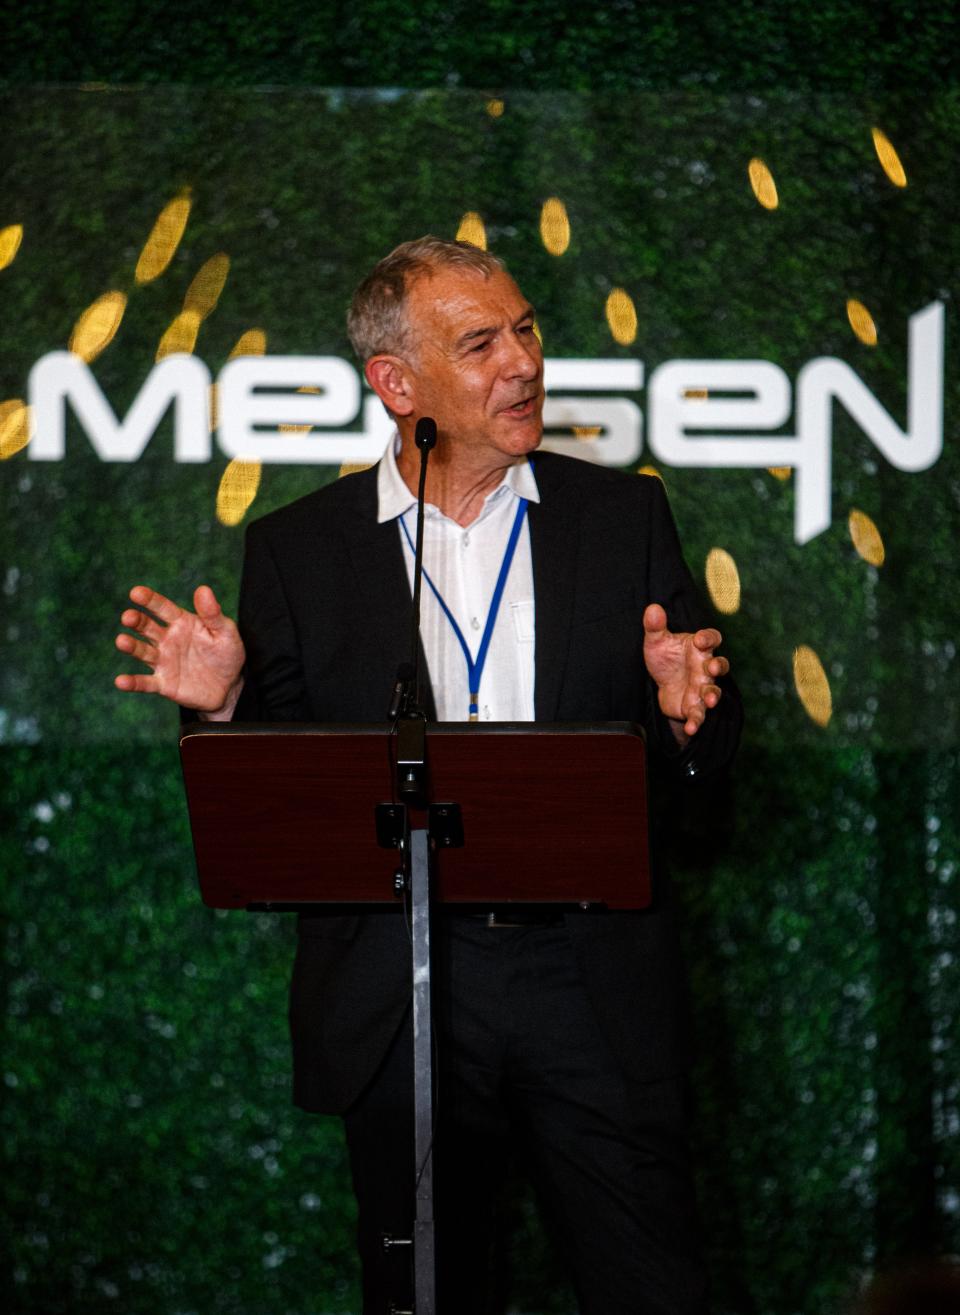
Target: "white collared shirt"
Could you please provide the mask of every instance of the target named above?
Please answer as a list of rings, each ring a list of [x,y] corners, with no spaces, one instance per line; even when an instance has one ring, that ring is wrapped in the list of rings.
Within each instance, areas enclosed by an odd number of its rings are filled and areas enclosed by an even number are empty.
[[[525,462],[508,468],[501,484],[486,497],[481,514],[465,529],[428,502],[424,522],[424,566],[458,624],[473,658],[477,658],[493,595],[521,496],[536,504],[540,498],[531,464]],[[481,680],[478,700],[480,721],[533,721],[535,620],[533,578],[528,521],[525,517],[505,585]],[[425,578],[421,594],[421,634],[439,721],[467,721],[470,700],[466,659],[450,623]],[[416,500],[397,470],[397,440],[390,442],[378,467],[378,523],[396,520],[412,593],[415,558],[399,520],[403,517],[412,542],[416,539]]]

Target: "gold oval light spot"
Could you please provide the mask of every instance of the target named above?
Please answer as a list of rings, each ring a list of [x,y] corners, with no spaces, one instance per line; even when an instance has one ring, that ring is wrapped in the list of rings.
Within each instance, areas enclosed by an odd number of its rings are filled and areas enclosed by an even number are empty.
[[[304,434],[309,433],[312,427],[310,424],[284,424],[277,425],[278,432],[294,434]],[[300,387],[296,391],[301,394],[311,394],[318,395],[322,392],[318,387],[306,385]]]
[[[487,237],[484,223],[478,212],[468,211],[462,217],[456,235],[456,240],[467,242],[484,250],[487,250]]]
[[[218,252],[207,260],[197,272],[190,284],[185,295],[183,306],[183,311],[194,311],[202,321],[214,310],[221,295],[230,269],[230,258],[226,253]]]
[[[218,421],[218,385],[214,382],[210,384],[208,391],[208,408],[210,428],[211,433],[217,427]]]
[[[92,362],[112,340],[119,328],[127,305],[127,297],[123,292],[115,290],[103,294],[84,311],[75,324],[68,343],[68,348],[86,362]]]
[[[639,467],[636,473],[647,476],[655,477],[663,482],[663,478],[658,468],[650,464],[646,464]]]
[[[30,409],[22,399],[11,399],[0,404],[0,460],[8,459],[28,445],[30,435]]]
[[[709,394],[707,388],[686,388],[683,393],[684,400],[700,402],[708,400]]]
[[[775,467],[767,468],[768,473],[779,481],[785,482],[790,478],[792,471],[792,467]]]
[[[235,458],[230,461],[221,478],[216,499],[216,517],[225,526],[235,526],[240,523],[257,495],[261,476],[261,461],[253,459]]]
[[[502,116],[504,112],[505,105],[503,99],[491,98],[486,103],[486,112],[493,118],[498,118]]]
[[[717,610],[723,614],[730,615],[738,611],[740,604],[740,579],[736,564],[732,556],[723,548],[715,547],[708,552],[705,567],[705,575],[707,587],[712,601]]]
[[[873,142],[878,158],[887,177],[896,186],[904,189],[907,185],[907,178],[898,154],[889,139],[882,130],[875,126],[871,130]]]
[[[543,347],[543,336],[538,322],[535,319],[532,328],[535,335],[541,347]]]
[[[161,211],[141,252],[135,270],[135,279],[138,284],[145,284],[159,277],[167,268],[179,245],[189,217],[192,202],[187,188],[166,205]]]
[[[228,359],[233,359],[244,356],[261,356],[266,353],[267,339],[265,331],[259,328],[253,328],[243,333],[231,351]]]
[[[347,475],[359,473],[371,468],[371,463],[345,463],[340,466],[337,478],[341,478]]]
[[[765,208],[769,210],[777,209],[779,202],[778,193],[774,179],[768,167],[762,159],[755,157],[749,161],[748,172],[751,187],[758,202]]]
[[[560,256],[567,250],[570,242],[570,224],[565,205],[559,198],[550,197],[543,203],[540,219],[540,233],[542,241],[547,251],[554,256]]]
[[[605,306],[605,313],[610,332],[617,343],[625,346],[634,343],[637,333],[637,317],[633,300],[623,288],[615,287],[608,295]]]
[[[855,299],[848,299],[846,303],[847,317],[852,329],[859,340],[867,346],[876,346],[878,339],[876,325],[870,313],[862,303]]]
[[[882,537],[875,523],[866,513],[855,508],[849,513],[848,524],[850,536],[857,553],[868,563],[877,567],[881,566],[885,559],[885,549]]]
[[[24,230],[22,224],[13,224],[0,229],[0,270],[10,265],[14,259],[20,247]]]
[[[201,318],[198,312],[190,309],[177,315],[163,335],[157,350],[155,360],[159,362],[168,356],[177,353],[191,354],[196,344]]]
[[[579,440],[590,440],[598,438],[602,432],[602,426],[572,426],[572,431],[575,437]]]
[[[826,727],[832,717],[832,697],[829,682],[821,662],[815,651],[807,645],[800,645],[795,651],[793,657],[793,672],[796,691],[807,714],[819,726]]]

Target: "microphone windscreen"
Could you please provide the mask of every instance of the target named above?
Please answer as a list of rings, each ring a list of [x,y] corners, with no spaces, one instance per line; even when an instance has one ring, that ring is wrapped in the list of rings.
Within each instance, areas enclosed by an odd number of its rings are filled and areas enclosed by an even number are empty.
[[[415,444],[422,451],[429,451],[434,447],[437,441],[437,427],[436,422],[432,417],[424,416],[417,421],[415,432]]]

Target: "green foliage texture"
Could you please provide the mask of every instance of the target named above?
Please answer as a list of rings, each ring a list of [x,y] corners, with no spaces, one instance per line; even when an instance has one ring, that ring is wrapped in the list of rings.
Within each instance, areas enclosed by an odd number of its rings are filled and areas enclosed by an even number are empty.
[[[841,409],[834,409],[833,526],[802,548],[793,541],[793,485],[764,471],[661,468],[695,575],[714,546],[734,556],[742,583],[741,609],[721,622],[747,705],[749,726],[735,780],[678,806],[674,861],[683,900],[699,1047],[695,1136],[717,1311],[736,1315],[827,1315],[844,1310],[862,1275],[907,1253],[960,1248],[960,1059],[957,1052],[958,745],[956,713],[958,402],[952,340],[960,241],[955,225],[960,102],[932,55],[929,95],[906,94],[864,74],[844,94],[768,84],[647,89],[586,85],[568,57],[569,89],[510,92],[501,118],[486,112],[487,92],[432,88],[421,64],[408,92],[350,90],[371,68],[343,60],[339,91],[230,85],[284,80],[250,57],[208,72],[219,88],[6,88],[0,224],[24,224],[23,247],[1,277],[3,308],[0,398],[23,397],[32,363],[65,344],[80,311],[111,287],[131,297],[118,335],[91,368],[119,414],[130,405],[199,265],[218,250],[231,255],[230,279],[195,348],[215,374],[244,330],[264,328],[271,352],[349,355],[342,320],[353,283],[392,244],[427,230],[450,236],[471,209],[536,305],[549,356],[641,357],[647,369],[679,357],[772,359],[790,375],[819,354],[845,359],[902,425],[906,417],[906,318],[936,298],[947,304],[945,450],[930,471],[896,471]],[[174,463],[169,418],[135,464],[102,462],[72,421],[64,462],[32,462],[24,450],[0,465],[0,848],[4,927],[3,1308],[23,1314],[117,1310],[145,1315],[297,1315],[358,1309],[348,1175],[338,1125],[291,1109],[284,1017],[293,928],[280,916],[211,913],[198,900],[170,708],[114,693],[116,619],[130,585],[142,579],[184,601],[202,580],[235,597],[243,532],[217,522],[214,499],[227,458],[191,466]],[[524,1197],[513,1198],[503,1262],[513,1308],[538,1315],[571,1310],[563,1279]],[[146,287],[133,285],[135,260],[162,205],[189,185],[194,209],[170,268]],[[77,35],[72,74],[23,8],[10,26],[35,80],[108,75]],[[792,652],[801,643],[817,650],[832,686],[834,717],[825,729],[810,721],[793,689]],[[266,466],[252,516],[336,477],[335,468]],[[369,4],[345,13],[342,49],[362,54],[398,6]],[[477,85],[508,85],[509,24],[481,33]],[[537,223],[546,196],[565,200],[573,238],[562,258],[544,251]],[[603,306],[614,285],[631,293],[641,329],[632,347],[612,341]],[[875,520],[887,551],[879,569],[856,555],[846,524],[854,506]],[[910,185],[896,190],[880,170],[869,131],[877,123],[897,145]],[[765,212],[749,190],[747,161],[762,156],[778,181],[780,208]],[[150,41],[122,40],[121,76],[155,82]],[[857,342],[845,318],[849,296],[867,304],[880,330],[876,349]],[[590,31],[604,51],[605,25],[638,23],[636,7],[609,5]],[[88,17],[120,44],[119,5]],[[199,23],[214,58],[205,7],[184,5],[184,24]],[[670,41],[669,9],[642,39]],[[383,68],[402,81],[398,52],[386,42]],[[557,49],[587,23],[572,8]],[[335,81],[320,49],[307,72]],[[286,49],[286,17],[263,49]],[[824,16],[815,40],[841,39]],[[242,54],[241,22],[223,30]]]

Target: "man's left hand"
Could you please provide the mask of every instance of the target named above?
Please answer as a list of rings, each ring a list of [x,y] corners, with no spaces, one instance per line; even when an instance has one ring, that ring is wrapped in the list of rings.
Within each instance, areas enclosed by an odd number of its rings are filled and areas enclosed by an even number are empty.
[[[660,709],[669,720],[675,736],[681,745],[703,725],[708,710],[716,707],[723,693],[715,681],[729,671],[728,659],[714,654],[722,639],[720,632],[714,628],[675,633],[668,629],[666,611],[657,604],[651,604],[644,611],[644,661],[657,686]]]

